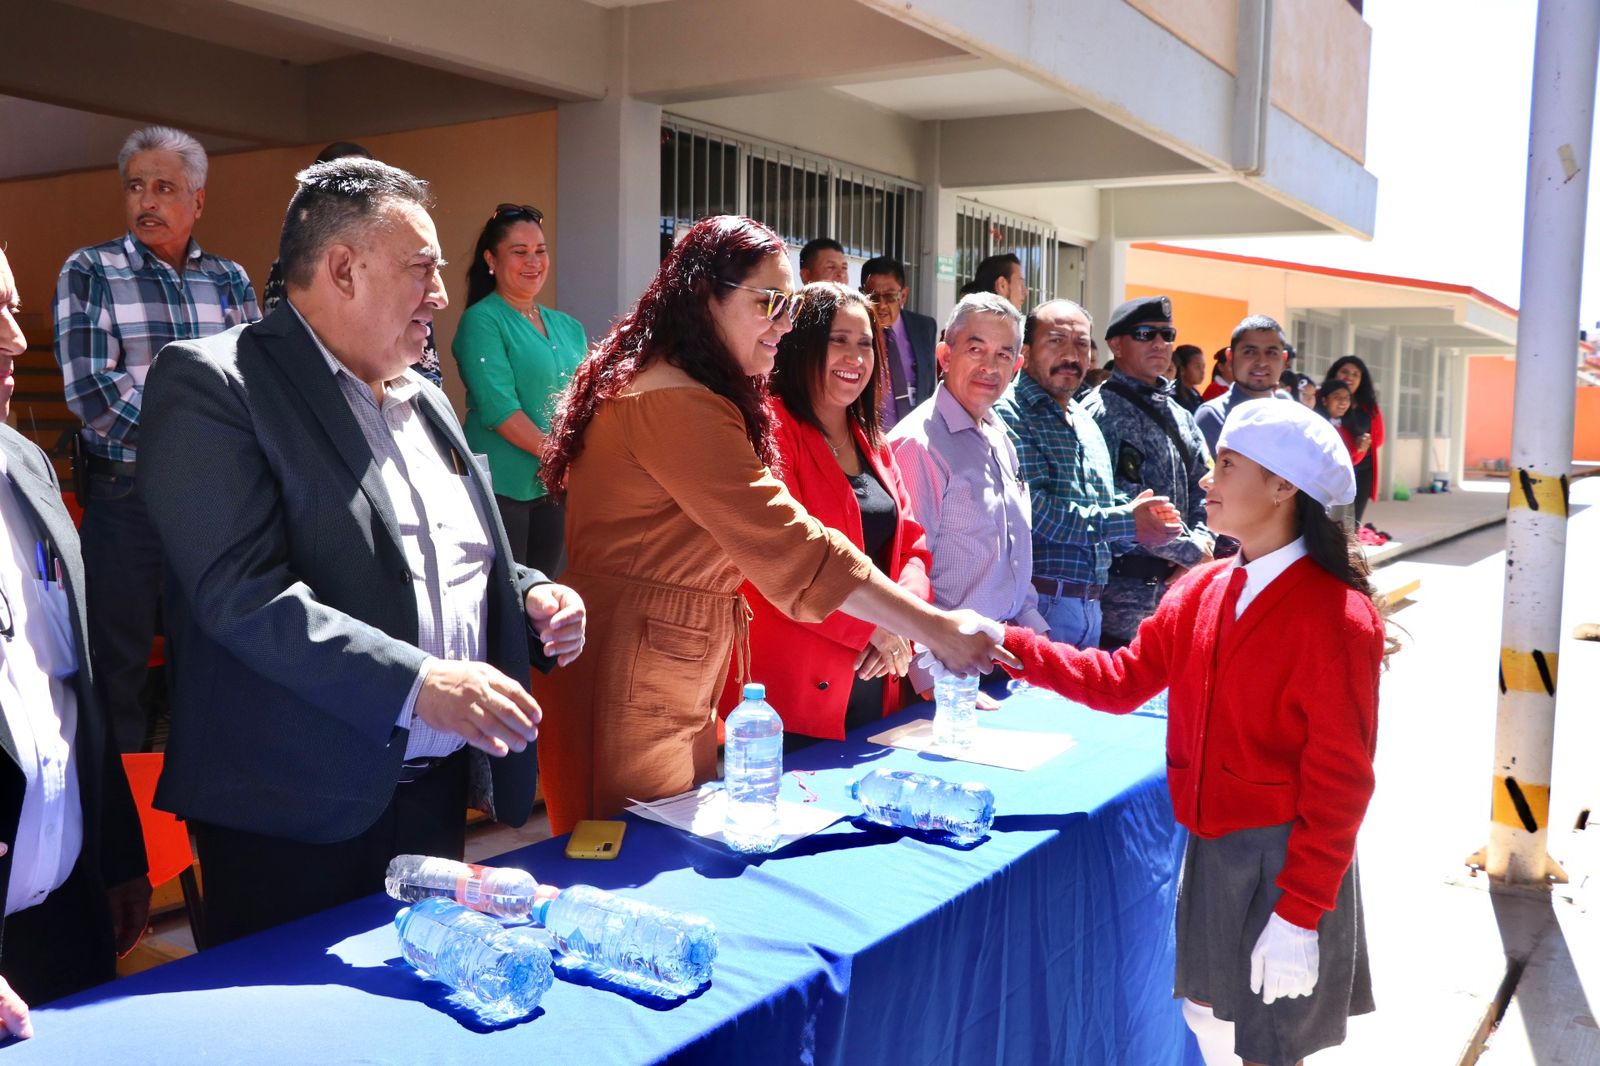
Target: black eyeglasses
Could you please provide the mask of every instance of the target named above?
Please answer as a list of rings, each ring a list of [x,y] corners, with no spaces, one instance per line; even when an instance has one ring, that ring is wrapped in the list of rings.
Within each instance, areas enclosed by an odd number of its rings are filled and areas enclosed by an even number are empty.
[[[1151,343],[1158,337],[1168,343],[1174,342],[1177,336],[1176,328],[1170,326],[1160,327],[1144,325],[1133,328],[1127,335],[1137,342],[1142,343]]]
[[[510,203],[500,203],[491,217],[491,221],[504,217],[512,217],[525,218],[537,223],[542,222],[544,216],[542,211],[531,205]]]

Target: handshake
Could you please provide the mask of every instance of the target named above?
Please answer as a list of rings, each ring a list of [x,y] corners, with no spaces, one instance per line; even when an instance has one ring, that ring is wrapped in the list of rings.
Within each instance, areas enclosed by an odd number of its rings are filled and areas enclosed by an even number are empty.
[[[988,672],[996,661],[1016,666],[1021,664],[1003,647],[1004,626],[971,610],[961,609],[944,613],[954,629],[957,641],[940,647],[917,643],[915,666],[935,680],[947,674],[966,676]]]

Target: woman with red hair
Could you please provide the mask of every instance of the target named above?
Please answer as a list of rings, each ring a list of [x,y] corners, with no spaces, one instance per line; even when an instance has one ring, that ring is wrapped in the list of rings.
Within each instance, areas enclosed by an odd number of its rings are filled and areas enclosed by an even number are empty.
[[[566,499],[569,568],[563,578],[588,604],[591,634],[583,657],[533,684],[544,709],[538,755],[552,831],[562,835],[580,819],[613,816],[631,799],[650,800],[686,791],[716,774],[715,702],[735,653],[747,663],[747,605],[737,590],[746,578],[785,615],[816,623],[838,610],[919,641],[956,672],[977,673],[1003,652],[987,635],[968,635],[981,620],[971,612],[941,612],[895,585],[844,535],[811,517],[769,469],[779,458],[766,388],[780,339],[792,326],[797,297],[787,251],[777,234],[748,218],[721,216],[700,220],[671,251],[642,297],[580,365],[559,402],[540,471],[553,497]]]

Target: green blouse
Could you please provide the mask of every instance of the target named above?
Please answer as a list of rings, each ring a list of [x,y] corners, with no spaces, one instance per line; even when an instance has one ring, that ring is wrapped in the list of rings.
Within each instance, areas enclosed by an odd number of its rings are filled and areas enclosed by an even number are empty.
[[[464,427],[467,440],[474,451],[488,456],[495,494],[518,500],[538,499],[547,493],[538,476],[540,460],[499,435],[495,428],[520,409],[543,431],[548,432],[556,398],[585,354],[588,342],[583,327],[574,317],[540,306],[540,315],[548,336],[539,332],[527,317],[507,303],[498,293],[492,293],[464,311],[450,347],[466,387],[467,412]]]

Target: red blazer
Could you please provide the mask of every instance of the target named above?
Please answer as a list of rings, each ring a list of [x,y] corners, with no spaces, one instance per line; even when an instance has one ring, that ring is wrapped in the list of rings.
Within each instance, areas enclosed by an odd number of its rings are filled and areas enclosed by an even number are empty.
[[[866,645],[875,626],[838,611],[820,623],[799,623],[780,612],[747,581],[741,588],[753,611],[750,627],[750,679],[766,684],[767,700],[782,716],[786,731],[822,738],[841,739],[856,657]],[[782,459],[781,479],[806,510],[825,525],[845,533],[857,548],[863,547],[861,514],[855,495],[822,431],[798,421],[776,397],[770,402],[777,421],[776,435]],[[888,576],[912,595],[931,601],[930,556],[922,527],[917,522],[888,444],[873,450],[852,420],[856,440],[878,478],[895,499],[900,516],[890,548]],[[889,677],[885,685],[885,714],[901,708],[912,693],[902,679]],[[718,706],[725,717],[740,700],[738,679],[731,673]]]
[[[1028,630],[1008,626],[1005,645],[1024,662],[1021,676],[1099,710],[1126,714],[1169,685],[1167,751],[1169,786],[1177,820],[1201,837],[1215,838],[1237,830],[1292,823],[1285,862],[1276,882],[1284,892],[1274,910],[1288,922],[1315,929],[1322,913],[1333,909],[1373,790],[1379,673],[1385,648],[1384,622],[1370,598],[1348,587],[1303,557],[1260,592],[1219,645],[1220,608],[1233,565],[1228,560],[1197,568],[1174,585],[1128,647],[1113,654],[1051,643]]]
[[[1201,394],[1202,402],[1208,401],[1216,397],[1226,394],[1230,387],[1227,383],[1212,379]]]

